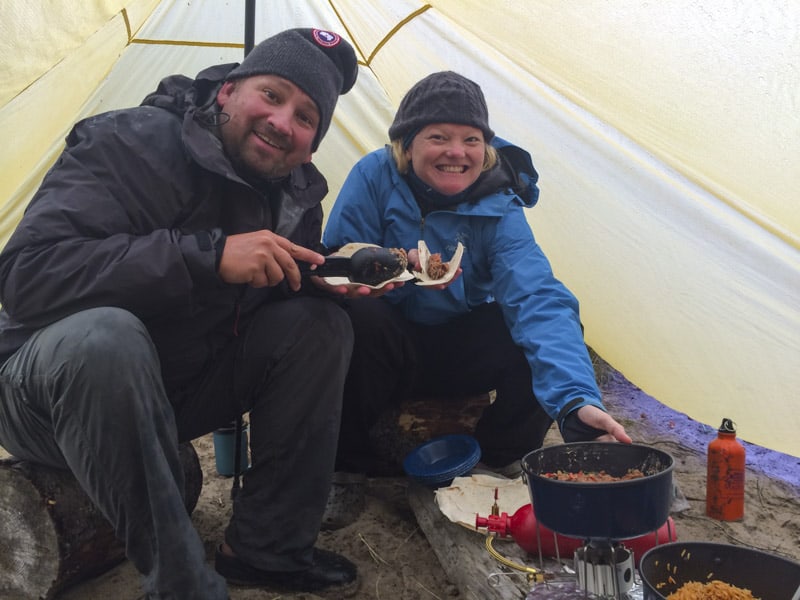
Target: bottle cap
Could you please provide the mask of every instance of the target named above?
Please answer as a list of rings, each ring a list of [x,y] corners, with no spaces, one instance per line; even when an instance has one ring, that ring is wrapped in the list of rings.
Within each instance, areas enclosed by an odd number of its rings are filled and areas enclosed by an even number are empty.
[[[728,433],[736,433],[736,431],[732,420],[728,418],[723,418],[721,425],[718,430],[719,432]]]

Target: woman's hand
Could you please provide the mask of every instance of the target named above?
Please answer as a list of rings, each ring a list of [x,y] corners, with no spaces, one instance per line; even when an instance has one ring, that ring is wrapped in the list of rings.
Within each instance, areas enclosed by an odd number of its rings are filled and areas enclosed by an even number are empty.
[[[451,285],[455,281],[459,278],[463,270],[459,267],[453,277],[447,281],[443,283],[437,285],[427,286],[428,289],[441,290],[445,289]]]
[[[617,441],[630,444],[632,440],[625,431],[624,427],[606,412],[592,405],[587,405],[577,409],[577,416],[584,424],[607,433],[596,437],[594,441]]]

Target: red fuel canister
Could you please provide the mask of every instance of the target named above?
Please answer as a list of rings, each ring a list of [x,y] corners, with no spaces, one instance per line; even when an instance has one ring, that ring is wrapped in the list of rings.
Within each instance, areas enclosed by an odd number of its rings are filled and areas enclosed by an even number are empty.
[[[571,558],[576,550],[585,545],[585,540],[566,536],[554,532],[540,523],[538,527],[539,535],[537,540],[537,521],[530,503],[521,507],[511,516],[504,512],[483,517],[476,515],[476,529],[485,528],[501,537],[511,536],[518,545],[529,554],[538,556],[540,547],[543,556],[552,557]],[[634,538],[622,541],[624,546],[633,551],[636,564],[641,556],[652,547],[677,540],[674,522],[670,516],[662,527],[656,531]]]
[[[717,437],[709,443],[707,455],[707,477],[706,510],[707,515],[715,519],[727,521],[741,520],[744,515],[745,457],[745,448],[736,438],[736,431],[731,419],[723,418],[721,426],[718,430]]]

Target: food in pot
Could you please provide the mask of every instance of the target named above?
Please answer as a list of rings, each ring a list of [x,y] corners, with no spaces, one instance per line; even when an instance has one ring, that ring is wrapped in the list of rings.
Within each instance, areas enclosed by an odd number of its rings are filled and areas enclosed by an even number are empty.
[[[597,471],[587,471],[569,472],[560,470],[554,472],[542,473],[543,477],[560,481],[581,482],[606,482],[627,480],[641,478],[645,476],[641,470],[634,468],[630,468],[623,476],[612,476],[603,470]]]
[[[753,596],[750,590],[737,587],[727,583],[718,580],[714,580],[707,583],[702,583],[694,581],[687,582],[674,592],[667,596],[667,600],[760,600]]]

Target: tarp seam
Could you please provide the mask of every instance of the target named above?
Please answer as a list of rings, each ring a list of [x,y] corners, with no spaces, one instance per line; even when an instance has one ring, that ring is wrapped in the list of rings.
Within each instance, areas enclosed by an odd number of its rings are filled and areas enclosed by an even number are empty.
[[[415,18],[430,9],[431,5],[427,4],[419,9],[411,13],[405,18],[399,22],[390,30],[388,34],[381,39],[367,59],[367,64],[368,66],[376,55],[383,47],[398,31]]]

